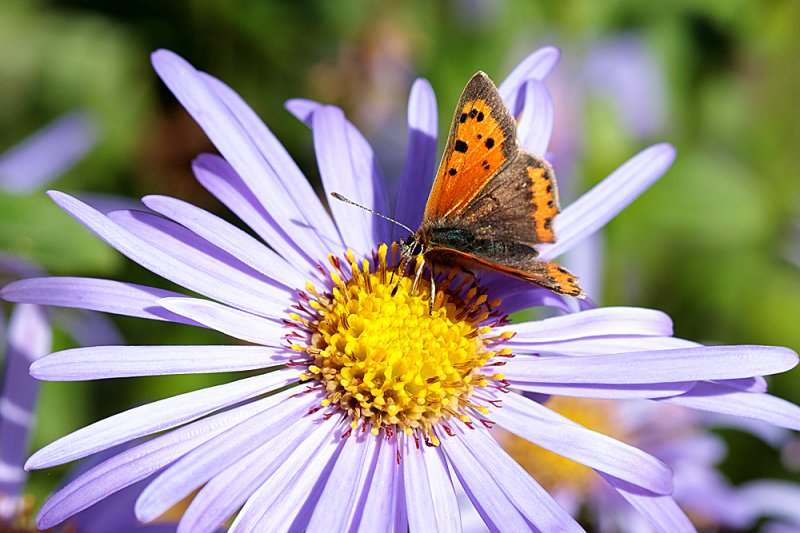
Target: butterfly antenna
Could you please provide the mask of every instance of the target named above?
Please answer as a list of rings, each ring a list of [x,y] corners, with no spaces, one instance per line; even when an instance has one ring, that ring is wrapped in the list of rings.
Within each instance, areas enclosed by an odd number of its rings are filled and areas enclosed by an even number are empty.
[[[345,203],[350,204],[365,210],[375,215],[391,222],[405,229],[411,233],[416,233],[412,229],[405,225],[389,217],[375,211],[367,207],[357,203],[351,200],[336,192],[331,192],[331,196]]]

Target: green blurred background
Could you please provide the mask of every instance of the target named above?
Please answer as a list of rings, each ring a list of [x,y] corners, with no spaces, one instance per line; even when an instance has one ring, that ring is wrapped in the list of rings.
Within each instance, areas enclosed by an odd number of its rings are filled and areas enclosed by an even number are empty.
[[[311,180],[319,180],[308,130],[283,109],[283,101],[296,96],[341,105],[376,147],[386,176],[397,176],[405,150],[405,107],[410,84],[417,75],[431,80],[439,99],[442,136],[464,81],[479,68],[499,81],[525,55],[540,45],[553,44],[562,48],[562,62],[549,85],[557,105],[556,138],[573,147],[566,196],[588,189],[629,157],[653,142],[668,141],[678,147],[678,160],[664,178],[606,227],[601,303],[653,307],[670,313],[678,336],[709,343],[752,343],[784,345],[800,351],[800,105],[800,1],[723,0],[662,2],[571,0],[528,2],[478,0],[369,2],[365,0],[309,1],[220,0],[112,2],[97,0],[46,1],[4,0],[0,3],[0,153],[64,112],[84,108],[98,120],[102,140],[89,156],[54,184],[53,188],[137,197],[147,194],[173,194],[229,216],[191,177],[190,160],[213,147],[159,81],[149,65],[149,53],[160,46],[174,50],[239,91],[282,140]],[[57,209],[41,193],[19,196],[0,193],[0,250],[31,259],[55,274],[107,277],[164,287],[163,281],[127,261]],[[44,385],[35,448],[91,421],[140,403],[225,380],[227,376],[189,376]],[[651,124],[641,129],[631,125],[621,104],[595,88],[599,74],[588,74],[595,51],[621,38],[637,43],[657,75],[633,115],[652,108]],[[780,471],[777,454],[751,436],[727,432],[733,450],[725,471],[735,481],[765,475],[800,479],[800,474]],[[114,317],[127,339],[134,344],[225,342],[223,337],[187,327]],[[773,392],[800,403],[799,370],[771,379]],[[38,499],[53,487],[63,471],[52,469],[32,476]],[[57,348],[70,346],[65,335],[56,336]]]

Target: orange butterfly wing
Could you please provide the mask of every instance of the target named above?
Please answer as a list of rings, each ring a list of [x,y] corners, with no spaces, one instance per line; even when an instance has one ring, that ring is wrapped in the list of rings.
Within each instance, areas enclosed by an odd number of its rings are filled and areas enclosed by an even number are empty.
[[[516,135],[516,122],[503,103],[494,85],[485,73],[479,71],[469,81],[462,94],[452,122],[447,144],[426,206],[424,219],[428,221],[449,217],[465,207],[491,179],[506,167],[519,150]]]

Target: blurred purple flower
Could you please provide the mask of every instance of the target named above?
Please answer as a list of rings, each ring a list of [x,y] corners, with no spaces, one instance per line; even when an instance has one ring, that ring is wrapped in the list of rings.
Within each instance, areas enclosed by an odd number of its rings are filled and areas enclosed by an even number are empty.
[[[34,420],[35,405],[38,395],[39,383],[28,374],[28,367],[33,361],[51,351],[51,329],[43,308],[28,304],[16,305],[9,321],[5,348],[5,364],[0,402],[0,524],[10,524],[26,510],[22,490],[28,474],[22,468],[28,451],[30,429]]]
[[[55,121],[0,156],[0,189],[13,193],[27,193],[42,187],[63,174],[86,154],[96,144],[96,125],[85,112],[73,112]]]
[[[39,379],[71,381],[148,375],[263,370],[250,377],[141,406],[95,423],[62,438],[32,455],[25,468],[44,468],[75,460],[144,436],[161,435],[118,454],[79,476],[45,502],[38,519],[40,527],[52,526],[121,489],[158,473],[136,502],[137,517],[146,522],[199,489],[179,524],[179,531],[210,531],[238,511],[232,531],[260,531],[279,523],[292,530],[457,531],[461,526],[453,483],[462,485],[490,528],[501,530],[577,531],[580,526],[502,450],[487,429],[495,424],[597,471],[611,487],[659,528],[680,532],[692,527],[671,497],[672,473],[662,462],[632,447],[584,428],[509,389],[589,398],[643,398],[750,417],[793,428],[799,427],[798,407],[763,393],[761,375],[784,371],[796,365],[797,354],[785,348],[754,346],[703,347],[671,336],[671,320],[661,312],[634,308],[600,308],[508,326],[506,314],[532,305],[566,307],[561,296],[496,276],[483,276],[479,287],[468,279],[443,277],[432,315],[428,312],[429,281],[416,293],[408,276],[389,281],[394,251],[379,244],[392,241],[392,230],[383,219],[341,203],[330,205],[331,217],[282,145],[234,91],[168,51],[153,54],[155,70],[223,154],[201,155],[194,163],[196,178],[270,246],[212,214],[177,199],[152,195],[142,201],[160,216],[131,210],[104,214],[65,194],[50,193],[58,204],[111,245],[146,268],[205,298],[110,280],[79,278],[40,278],[15,282],[1,290],[7,300],[89,309],[211,328],[252,344],[224,346],[113,346],[66,350],[39,359],[30,370]],[[287,107],[311,127],[323,186],[385,213],[391,204],[372,148],[338,108],[295,99]],[[657,145],[643,151],[566,209],[556,221],[557,243],[539,247],[542,258],[553,259],[596,231],[664,173],[675,156],[671,145]],[[410,141],[394,216],[416,227],[433,174],[437,135],[435,97],[427,81],[415,82],[409,104]],[[545,47],[525,59],[498,87],[509,108],[522,115],[520,142],[540,154],[547,147],[552,123],[551,99],[540,81],[556,64],[558,51]]]
[[[759,519],[767,518],[800,529],[800,488],[797,484],[773,480],[752,481],[737,487],[726,480],[717,469],[727,450],[723,440],[708,431],[709,427],[732,422],[734,426],[739,426],[738,420],[653,402],[602,402],[571,398],[552,397],[546,402],[550,408],[591,429],[612,435],[657,457],[674,471],[674,498],[698,527],[741,531],[752,528]],[[587,469],[532,445],[511,434],[501,432],[496,436],[504,446],[533,476],[546,481],[545,486],[573,516],[587,516],[595,531],[603,533],[631,533],[648,529],[645,519]],[[745,429],[754,429],[762,436],[767,435],[772,443],[784,441],[789,438],[789,431],[761,428],[753,423]],[[466,531],[476,533],[486,530],[471,510],[466,509],[467,516],[472,516]]]
[[[666,121],[666,82],[658,62],[641,38],[632,34],[605,39],[592,46],[585,63],[585,86],[599,96],[612,102],[623,121],[623,126],[639,138],[646,138],[662,130]]]
[[[4,366],[0,399],[0,525],[8,525],[15,522],[27,510],[23,490],[27,477],[23,464],[28,452],[30,430],[34,421],[40,383],[29,375],[28,368],[33,361],[51,351],[51,321],[62,327],[83,346],[122,342],[121,336],[111,322],[103,315],[87,311],[59,310],[52,312],[36,305],[20,304],[12,309],[6,333],[5,317],[0,314],[0,343],[3,348]],[[73,113],[59,120],[0,158],[0,187],[15,192],[28,192],[57,177],[78,160],[94,143],[94,135],[89,121],[83,113]],[[27,277],[44,275],[43,271],[33,263],[7,254],[0,254],[0,287],[12,280]]]

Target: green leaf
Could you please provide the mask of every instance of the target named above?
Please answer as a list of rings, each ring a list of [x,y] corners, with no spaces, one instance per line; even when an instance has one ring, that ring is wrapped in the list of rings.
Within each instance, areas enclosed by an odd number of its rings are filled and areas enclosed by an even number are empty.
[[[120,264],[121,256],[110,247],[73,219],[43,194],[27,195],[12,195],[0,193],[0,251],[22,257],[35,262],[53,274],[85,274],[98,275],[111,272]]]

